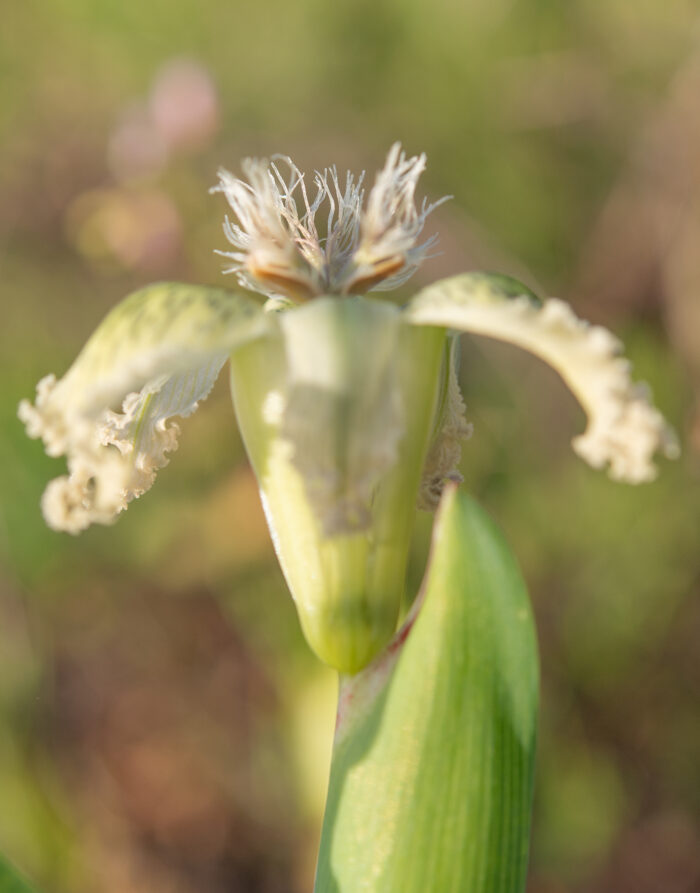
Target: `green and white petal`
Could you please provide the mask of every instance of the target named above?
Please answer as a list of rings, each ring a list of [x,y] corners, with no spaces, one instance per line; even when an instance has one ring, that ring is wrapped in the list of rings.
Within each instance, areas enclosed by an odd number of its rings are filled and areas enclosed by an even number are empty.
[[[189,416],[209,393],[223,364],[237,346],[265,333],[268,322],[260,307],[250,299],[222,290],[179,284],[159,284],[132,294],[112,311],[94,333],[71,368],[60,381],[50,374],[39,382],[35,405],[23,400],[18,410],[30,436],[43,439],[47,453],[52,456],[66,455],[69,474],[49,483],[41,503],[47,523],[55,529],[76,533],[94,523],[111,523],[130,501],[150,488],[157,470],[168,462],[166,453],[176,448],[178,427],[168,419]]]
[[[552,298],[541,304],[528,289],[508,277],[471,273],[441,281],[421,291],[407,306],[407,318],[415,324],[444,326],[507,341],[540,357],[558,372],[580,402],[588,417],[588,424],[584,433],[573,440],[574,450],[594,468],[608,467],[611,478],[634,483],[652,480],[657,473],[652,459],[657,451],[672,459],[679,453],[676,439],[660,413],[651,405],[647,386],[632,382],[630,364],[622,355],[622,345],[609,331],[579,319],[565,302]]]
[[[404,593],[406,568],[419,482],[435,420],[445,333],[441,328],[421,328],[405,324],[402,312],[395,305],[366,298],[322,297],[296,308],[267,315],[277,331],[237,350],[231,358],[233,400],[240,430],[257,477],[274,545],[310,646],[323,661],[342,672],[353,673],[369,662],[387,643],[395,631]]]
[[[405,431],[404,414],[397,378],[397,363],[401,316],[394,305],[348,299],[340,303],[330,297],[278,317],[283,333],[287,366],[287,389],[279,432],[290,446],[290,459],[304,481],[308,497],[327,537],[369,528],[372,498],[378,483],[398,459],[398,445]]]

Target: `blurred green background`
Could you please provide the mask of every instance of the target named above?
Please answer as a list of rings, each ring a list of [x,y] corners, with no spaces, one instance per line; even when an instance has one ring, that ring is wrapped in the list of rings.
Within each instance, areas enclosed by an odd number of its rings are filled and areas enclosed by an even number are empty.
[[[332,163],[374,175],[393,140],[428,156],[423,193],[455,196],[430,218],[443,252],[415,276],[412,286],[467,269],[498,269],[571,301],[579,314],[612,327],[624,338],[638,375],[652,383],[657,402],[680,433],[684,455],[648,487],[617,485],[581,464],[568,447],[584,418],[556,377],[533,359],[489,342],[464,339],[463,388],[476,433],[463,452],[465,484],[503,525],[531,588],[541,644],[543,696],[530,893],[691,893],[700,889],[700,19],[694,0],[531,0],[290,2],[3,0],[0,61],[0,848],[55,893],[296,893],[310,889],[327,773],[336,683],[307,651],[269,543],[255,487],[233,419],[225,379],[183,431],[180,448],[154,489],[114,525],[73,538],[46,530],[37,505],[44,485],[63,469],[23,434],[15,407],[50,370],[61,375],[107,309],[132,289],[160,277],[235,286],[221,276],[223,198],[207,194],[220,164],[238,172],[241,156],[288,152],[304,170]],[[431,519],[420,517],[409,585],[419,585]]]

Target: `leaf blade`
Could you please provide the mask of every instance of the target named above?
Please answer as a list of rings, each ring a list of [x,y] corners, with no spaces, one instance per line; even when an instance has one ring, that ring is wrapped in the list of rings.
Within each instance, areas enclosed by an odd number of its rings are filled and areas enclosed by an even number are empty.
[[[344,893],[357,890],[410,893],[427,890],[514,893],[524,888],[529,837],[537,704],[537,663],[535,639],[527,595],[518,570],[498,531],[471,499],[451,489],[441,511],[423,602],[412,629],[399,649],[395,667],[376,697],[352,702],[335,745],[316,885],[316,893]],[[377,664],[364,671],[365,679],[344,683],[357,689],[386,668]]]

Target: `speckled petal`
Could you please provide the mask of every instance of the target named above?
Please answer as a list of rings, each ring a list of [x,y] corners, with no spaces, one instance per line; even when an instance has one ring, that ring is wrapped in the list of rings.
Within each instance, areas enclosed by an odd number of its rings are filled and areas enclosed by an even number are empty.
[[[636,483],[651,480],[657,475],[653,459],[657,451],[672,459],[679,453],[676,439],[660,413],[651,404],[646,386],[632,382],[630,364],[622,355],[622,345],[609,331],[579,319],[565,302],[552,298],[542,304],[524,287],[505,277],[482,274],[463,274],[437,283],[421,291],[407,307],[407,318],[415,324],[443,326],[507,341],[540,357],[558,372],[580,402],[588,417],[588,424],[584,433],[573,439],[574,450],[594,468],[607,467],[613,479]]]
[[[35,404],[22,401],[18,411],[31,437],[43,439],[47,453],[52,456],[66,455],[69,474],[49,483],[41,503],[47,523],[55,529],[76,533],[93,523],[111,523],[130,501],[151,486],[158,468],[167,463],[166,453],[176,448],[178,425],[167,422],[173,415],[186,416],[196,410],[199,401],[206,397],[229,353],[240,344],[266,332],[266,317],[255,302],[230,292],[187,285],[159,284],[133,294],[113,310],[95,332],[71,368],[60,381],[50,374],[39,382]]]

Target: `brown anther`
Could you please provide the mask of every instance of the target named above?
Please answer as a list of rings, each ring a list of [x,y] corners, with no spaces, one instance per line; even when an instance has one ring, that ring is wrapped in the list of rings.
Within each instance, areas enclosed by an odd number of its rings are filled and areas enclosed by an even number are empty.
[[[294,300],[302,301],[310,299],[318,294],[312,283],[304,275],[295,276],[286,268],[282,268],[278,271],[269,266],[258,265],[252,257],[247,260],[246,266],[251,276],[264,285]]]
[[[372,272],[366,275],[359,276],[352,278],[342,291],[346,294],[364,294],[379,283],[400,270],[404,265],[406,261],[404,255],[397,255],[372,264]]]

